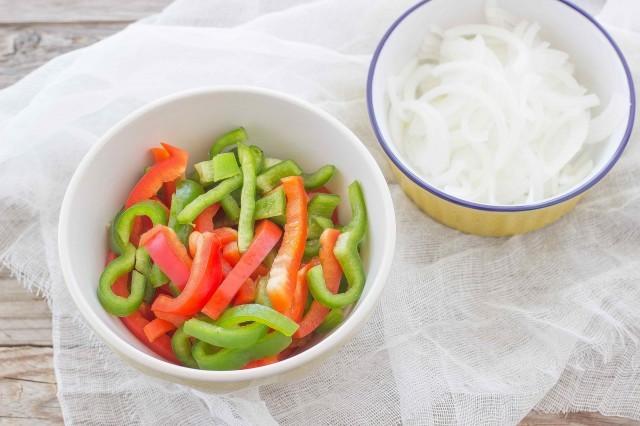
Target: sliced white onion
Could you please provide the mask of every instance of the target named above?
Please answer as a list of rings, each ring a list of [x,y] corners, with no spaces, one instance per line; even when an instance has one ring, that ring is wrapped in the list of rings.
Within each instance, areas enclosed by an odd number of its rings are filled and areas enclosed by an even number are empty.
[[[458,26],[445,30],[433,28],[427,34],[417,57],[408,62],[397,75],[388,80],[390,134],[415,168],[433,185],[454,196],[477,202],[506,205],[531,203],[550,198],[576,185],[593,171],[597,149],[590,148],[609,137],[628,112],[629,104],[616,92],[599,115],[592,119],[591,110],[600,104],[600,99],[575,80],[575,69],[567,53],[554,48],[540,37],[540,25],[522,20],[508,11],[497,7],[495,0],[487,0],[485,8],[486,23]]]

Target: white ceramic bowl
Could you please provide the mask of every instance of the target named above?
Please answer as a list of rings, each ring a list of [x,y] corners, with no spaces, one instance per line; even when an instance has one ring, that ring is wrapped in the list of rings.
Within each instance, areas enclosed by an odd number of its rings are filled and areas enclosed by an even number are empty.
[[[201,88],[172,95],[142,108],[121,121],[95,144],[81,162],[70,183],[63,202],[59,225],[59,256],[68,288],[78,308],[95,333],[124,359],[145,373],[168,380],[213,390],[226,390],[242,387],[255,380],[268,378],[281,380],[299,376],[339,347],[359,330],[377,305],[387,278],[394,254],[396,229],[392,201],[385,179],[370,153],[352,132],[329,114],[307,103],[274,91],[247,87]],[[124,203],[129,192],[139,178],[144,167],[152,162],[148,149],[164,141],[189,151],[191,164],[206,158],[212,141],[218,136],[238,125],[247,128],[251,143],[258,145],[271,157],[292,158],[305,170],[312,171],[325,164],[334,164],[339,171],[327,187],[343,197],[339,212],[344,221],[351,215],[345,187],[356,178],[362,184],[368,211],[368,231],[362,250],[367,279],[363,295],[342,325],[304,352],[282,362],[254,369],[234,371],[204,371],[191,369],[166,362],[137,340],[123,325],[120,320],[107,314],[98,302],[96,290],[108,250],[107,226]]]
[[[397,75],[401,67],[417,55],[426,34],[432,25],[444,29],[463,24],[485,22],[484,11],[485,0],[422,0],[408,10],[394,22],[380,42],[375,52],[370,66],[367,91],[369,113],[372,125],[382,147],[388,156],[397,179],[416,204],[433,217],[449,226],[470,233],[498,236],[523,233],[548,225],[573,208],[582,194],[606,175],[623,152],[631,133],[635,112],[635,101],[633,83],[629,69],[622,53],[615,42],[601,25],[581,9],[564,0],[498,0],[497,4],[524,19],[541,24],[541,37],[557,48],[568,53],[576,67],[577,79],[602,100],[596,114],[609,102],[612,93],[618,93],[630,103],[628,113],[615,131],[596,154],[593,171],[572,188],[549,199],[527,205],[497,206],[470,202],[451,195],[429,184],[414,167],[391,137],[388,125],[389,98],[387,92],[387,82],[390,76]]]

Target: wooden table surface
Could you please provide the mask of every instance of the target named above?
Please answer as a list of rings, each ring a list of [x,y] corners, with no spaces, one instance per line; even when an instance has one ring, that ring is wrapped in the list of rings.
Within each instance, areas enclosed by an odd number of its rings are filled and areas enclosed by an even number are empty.
[[[45,62],[62,53],[91,44],[120,30],[132,21],[161,10],[171,0],[0,0],[0,88],[8,86]],[[17,280],[11,278],[6,270],[0,270],[0,382],[0,424],[61,424],[63,420],[56,394],[56,383],[53,367],[53,356],[50,313],[47,304],[41,297],[27,292]],[[597,413],[545,414],[532,412],[521,421],[522,425],[640,425],[640,423],[617,417],[606,417]]]

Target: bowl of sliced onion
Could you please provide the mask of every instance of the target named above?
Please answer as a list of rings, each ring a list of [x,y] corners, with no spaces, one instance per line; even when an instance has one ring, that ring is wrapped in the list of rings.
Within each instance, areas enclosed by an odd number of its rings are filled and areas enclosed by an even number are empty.
[[[409,197],[430,216],[450,227],[478,235],[503,236],[529,232],[550,224],[572,209],[584,193],[606,175],[623,152],[632,130],[635,108],[633,82],[624,56],[612,38],[601,25],[581,9],[563,0],[423,0],[401,15],[386,33],[377,47],[370,66],[367,89],[369,114],[375,132],[391,163],[395,176]]]

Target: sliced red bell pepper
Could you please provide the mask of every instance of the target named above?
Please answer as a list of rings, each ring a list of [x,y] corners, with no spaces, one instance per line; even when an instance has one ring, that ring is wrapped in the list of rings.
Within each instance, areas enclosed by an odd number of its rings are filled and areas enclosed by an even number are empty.
[[[150,311],[147,306],[143,301],[139,310],[128,316],[119,318],[125,326],[135,337],[152,350],[159,355],[172,363],[179,364],[173,352],[171,345],[171,338],[166,334],[158,338],[151,343],[144,332],[144,328],[150,321],[148,316]],[[117,279],[112,286],[113,292],[119,296],[126,297],[129,295],[128,286],[128,277],[125,275]],[[110,252],[106,263],[108,263],[116,257],[115,253]]]
[[[196,254],[194,258],[190,276],[188,281],[182,292],[178,297],[174,298],[163,295],[159,295],[152,306],[152,310],[165,312],[180,315],[192,315],[200,311],[211,297],[220,283],[222,278],[220,247],[217,237],[210,233],[204,233],[197,243]]]
[[[188,153],[180,149],[167,144],[161,144],[164,149],[168,152],[169,156],[155,164],[151,168],[137,183],[130,194],[125,205],[126,209],[136,203],[150,198],[158,192],[164,182],[172,181],[183,175],[186,169],[188,160]]]
[[[230,265],[235,266],[239,262],[242,256],[239,250],[238,246],[237,241],[232,241],[225,245],[222,252],[223,257]],[[261,276],[266,276],[269,272],[269,268],[265,265],[261,263],[251,275],[251,279],[256,280]]]
[[[232,241],[224,246],[222,251],[222,255],[227,262],[234,266],[240,261],[241,257],[238,246],[237,241]]]
[[[222,258],[222,269],[223,279],[224,279],[230,274],[233,269],[233,267],[230,263],[225,260],[227,259]]]
[[[282,243],[271,269],[270,276],[267,286],[267,292],[275,310],[282,313],[286,312],[290,307],[295,288],[297,275],[304,252],[307,233],[307,197],[301,176],[290,176],[282,179],[287,201],[286,212],[286,221]]]
[[[156,318],[149,323],[142,329],[150,342],[154,342],[158,338],[163,335],[172,330],[176,329],[176,326],[170,322],[159,318]]]
[[[276,355],[274,356],[268,357],[257,360],[251,361],[241,369],[248,369],[255,368],[271,364],[278,362],[278,356]]]
[[[176,327],[180,327],[183,323],[192,318],[192,316],[186,316],[167,313],[165,312],[158,311],[154,313],[157,318],[162,319],[171,323]]]
[[[170,279],[176,286],[182,290],[185,286],[191,273],[192,261],[187,252],[185,247],[180,241],[178,237],[172,229],[164,225],[158,224],[140,237],[140,245],[146,248],[154,262]]]
[[[271,221],[267,220],[263,220],[259,224],[256,229],[253,240],[249,247],[240,260],[218,288],[202,311],[206,315],[216,320],[222,312],[231,302],[242,285],[256,269],[275,245],[282,235],[281,229]]]
[[[227,227],[220,228],[214,229],[213,233],[217,236],[219,240],[221,245],[223,246],[233,241],[237,241],[238,237],[238,233],[235,229]]]
[[[233,306],[237,306],[243,304],[254,303],[256,298],[257,292],[257,282],[249,278],[242,284],[233,301]]]
[[[204,209],[195,219],[194,222],[195,227],[195,231],[200,232],[213,232],[214,230],[213,218],[216,214],[220,207],[220,203],[215,203]]]
[[[294,291],[292,302],[290,307],[285,314],[289,318],[298,323],[302,320],[305,307],[307,302],[308,292],[307,280],[306,275],[309,269],[319,264],[319,260],[314,257],[311,261],[300,269],[297,274],[296,287]]]
[[[323,231],[320,237],[320,242],[321,246],[319,255],[323,273],[323,277],[329,290],[335,295],[338,291],[342,274],[342,269],[333,252],[337,240],[340,234],[339,230],[328,228]],[[326,317],[331,308],[326,307],[314,300],[311,305],[308,311],[299,323],[301,327],[292,335],[296,338],[302,338],[308,335],[318,327]]]
[[[166,182],[163,185],[163,196],[165,205],[170,207],[173,195],[176,191],[177,179],[172,181]],[[169,157],[169,152],[163,148],[154,147],[150,149],[153,155],[155,163],[158,163],[163,160]]]
[[[197,242],[202,235],[202,234],[196,231],[193,231],[189,236],[188,243],[189,253],[192,258],[195,256],[196,249],[197,245]]]

